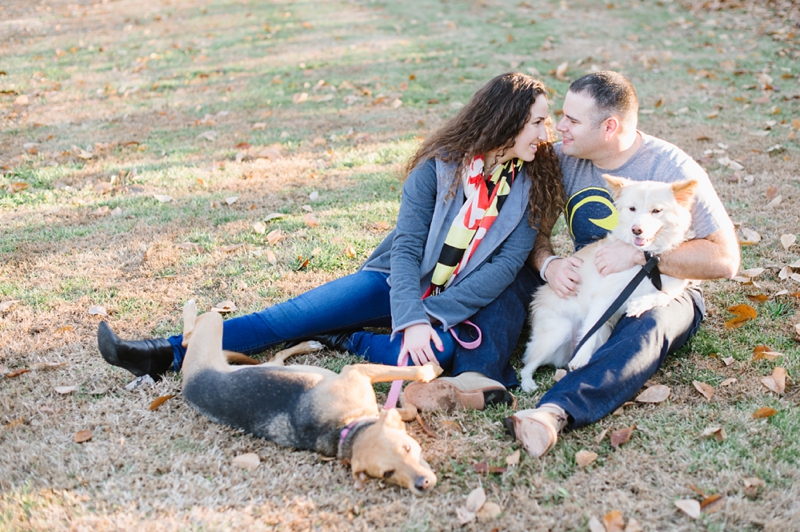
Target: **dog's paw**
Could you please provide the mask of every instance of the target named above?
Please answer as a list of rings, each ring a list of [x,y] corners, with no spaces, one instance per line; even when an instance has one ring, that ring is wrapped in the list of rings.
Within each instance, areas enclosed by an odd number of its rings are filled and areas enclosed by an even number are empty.
[[[443,368],[437,363],[433,362],[429,362],[420,367],[423,372],[421,380],[423,382],[428,382],[433,380],[443,373]]]
[[[570,371],[574,371],[583,367],[589,362],[588,358],[584,359],[584,357],[576,356],[568,365]]]
[[[531,393],[537,390],[538,386],[535,382],[532,376],[528,377],[523,377],[521,384],[522,390],[528,393]]]

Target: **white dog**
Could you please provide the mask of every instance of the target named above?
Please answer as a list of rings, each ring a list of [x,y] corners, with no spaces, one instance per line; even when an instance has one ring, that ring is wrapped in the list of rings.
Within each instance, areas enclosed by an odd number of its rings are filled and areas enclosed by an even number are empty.
[[[619,215],[619,223],[606,238],[581,249],[574,255],[583,261],[578,271],[581,280],[578,294],[565,299],[558,296],[549,285],[543,285],[537,292],[531,305],[532,319],[532,333],[523,358],[522,387],[528,393],[538,388],[532,376],[538,367],[549,364],[574,370],[586,364],[597,349],[609,338],[614,327],[622,315],[637,316],[654,307],[665,306],[682,292],[689,281],[662,275],[662,290],[657,290],[649,279],[644,279],[626,302],[594,335],[587,340],[571,361],[570,357],[578,342],[597,322],[640,269],[639,266],[602,277],[595,267],[595,254],[602,248],[620,240],[657,255],[669,250],[690,238],[691,214],[689,210],[693,201],[697,182],[693,180],[682,181],[669,184],[651,181],[636,181],[604,175],[615,200]]]

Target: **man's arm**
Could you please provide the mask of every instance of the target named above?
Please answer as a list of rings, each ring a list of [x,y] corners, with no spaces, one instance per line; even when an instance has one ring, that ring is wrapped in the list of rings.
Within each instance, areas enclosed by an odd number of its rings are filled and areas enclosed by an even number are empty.
[[[731,228],[718,230],[705,237],[686,241],[676,248],[660,256],[659,269],[663,274],[682,279],[705,280],[734,277],[738,271],[740,263],[740,249],[734,230]],[[643,265],[645,261],[644,254],[632,245],[619,241],[602,249],[597,254],[595,262],[598,270],[603,276],[616,272],[623,271],[637,265]]]
[[[544,220],[541,224],[535,240],[534,247],[528,258],[527,263],[530,267],[539,272],[543,280],[547,281],[559,297],[565,298],[576,293],[580,282],[580,278],[577,269],[583,261],[573,256],[548,260],[555,255],[550,238],[557,218],[548,220]]]

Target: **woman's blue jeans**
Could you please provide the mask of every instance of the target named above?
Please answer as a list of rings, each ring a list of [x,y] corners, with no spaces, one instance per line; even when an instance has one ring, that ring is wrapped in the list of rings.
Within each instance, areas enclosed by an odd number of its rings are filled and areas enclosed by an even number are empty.
[[[324,284],[287,301],[268,307],[262,311],[226,320],[223,325],[223,349],[250,355],[260,353],[271,347],[284,342],[301,340],[320,334],[370,327],[391,327],[388,274],[374,271],[361,271]],[[527,314],[527,305],[531,294],[537,285],[537,277],[525,266],[516,279],[493,303],[482,309],[471,318],[483,331],[483,342],[477,349],[467,350],[455,342],[451,334],[437,327],[437,331],[445,347],[444,351],[433,350],[443,368],[452,370],[454,375],[467,371],[476,371],[507,385],[517,385],[516,374],[508,362],[516,344]],[[396,365],[401,345],[402,333],[390,341],[390,335],[360,331],[351,335],[348,350],[370,362]],[[175,356],[173,367],[177,371],[181,366],[185,350],[181,345],[182,335],[169,337]],[[469,340],[469,327],[455,326],[460,337]]]

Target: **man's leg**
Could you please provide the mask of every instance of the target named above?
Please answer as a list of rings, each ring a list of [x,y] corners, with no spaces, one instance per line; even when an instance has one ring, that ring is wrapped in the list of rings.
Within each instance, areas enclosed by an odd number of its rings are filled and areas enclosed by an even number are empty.
[[[685,292],[667,306],[653,309],[636,318],[623,317],[617,325],[608,341],[593,354],[588,364],[577,370],[570,372],[553,386],[541,399],[539,405],[556,405],[568,413],[570,418],[569,427],[576,428],[594,423],[614,411],[635,395],[664,362],[666,356],[680,349],[697,330],[702,319],[702,312],[696,307],[690,294]]]
[[[528,266],[523,266],[513,283],[490,304],[479,311],[470,320],[481,328],[483,338],[481,345],[474,349],[467,349],[457,344],[452,373],[455,376],[465,372],[477,372],[508,387],[520,385],[516,373],[509,361],[518,343],[523,326],[529,315],[529,308],[534,292],[541,284],[539,277]],[[457,331],[462,340],[469,341],[474,340],[469,335],[472,328],[468,326],[457,326]]]

